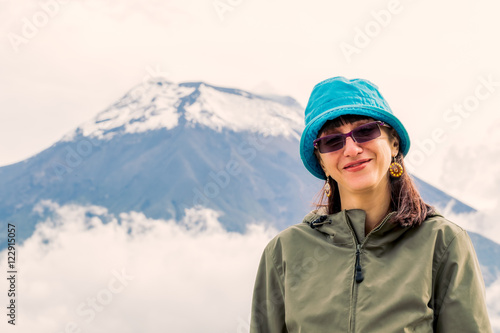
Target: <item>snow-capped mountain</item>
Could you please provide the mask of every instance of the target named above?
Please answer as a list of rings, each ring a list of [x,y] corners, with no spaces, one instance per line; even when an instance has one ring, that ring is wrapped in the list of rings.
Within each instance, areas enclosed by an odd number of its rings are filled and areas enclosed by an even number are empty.
[[[162,80],[154,80],[131,89],[119,100],[45,150],[24,161],[0,168],[0,220],[17,223],[19,241],[29,237],[45,213],[36,206],[42,200],[49,200],[62,204],[73,203],[105,206],[113,215],[137,210],[152,218],[181,220],[188,208],[198,205],[223,212],[220,221],[228,231],[242,231],[249,222],[268,222],[280,229],[299,222],[312,207],[316,196],[323,184],[309,174],[301,163],[298,150],[298,142],[303,126],[303,109],[293,98],[280,96],[261,96],[240,90],[216,87],[202,82],[173,83]],[[451,200],[455,200],[454,212],[458,213],[474,211],[473,209],[415,177],[416,182],[424,198],[432,204],[444,207]],[[489,244],[486,248],[478,247],[478,254],[491,270],[488,274],[493,278],[500,269],[500,261],[489,257],[492,252],[500,253],[500,246],[493,242],[486,243],[482,236],[474,234],[474,243]],[[5,245],[5,223],[1,223],[0,242]]]
[[[153,81],[148,84],[135,87],[116,103],[92,119],[64,137],[62,141],[72,141],[79,134],[85,137],[95,138],[108,141],[118,134],[127,134],[142,133],[154,130],[164,129],[169,130],[181,125],[193,128],[200,125],[218,132],[229,130],[236,132],[249,132],[267,135],[298,138],[302,128],[301,106],[291,98],[273,99],[269,97],[258,96],[241,90],[215,87],[201,82],[175,84],[165,81]]]
[[[200,82],[176,84],[159,80],[137,86],[108,108],[64,137],[49,148],[22,162],[0,168],[0,218],[19,223],[22,240],[30,236],[40,214],[32,209],[39,200],[48,199],[63,203],[99,204],[109,208],[112,213],[134,210],[141,211],[154,218],[181,218],[185,209],[199,204],[225,212],[221,219],[229,230],[240,230],[250,221],[274,221],[282,226],[290,223],[308,210],[311,197],[301,198],[302,193],[311,193],[311,185],[301,178],[307,173],[297,161],[298,152],[295,144],[301,129],[301,106],[290,97],[263,97],[239,90],[214,87]]]

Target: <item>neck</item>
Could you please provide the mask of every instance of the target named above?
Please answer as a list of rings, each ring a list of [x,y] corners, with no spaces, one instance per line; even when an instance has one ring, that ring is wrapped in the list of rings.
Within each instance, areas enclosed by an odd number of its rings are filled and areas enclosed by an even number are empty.
[[[341,210],[350,209],[360,209],[364,210],[366,214],[365,227],[365,236],[378,225],[389,212],[390,204],[390,188],[388,182],[384,182],[373,189],[369,189],[357,192],[351,192],[339,187],[339,191],[341,199]]]

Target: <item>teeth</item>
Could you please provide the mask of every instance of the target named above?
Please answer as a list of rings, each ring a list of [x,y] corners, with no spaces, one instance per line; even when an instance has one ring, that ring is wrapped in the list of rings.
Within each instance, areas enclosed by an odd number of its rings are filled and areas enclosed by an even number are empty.
[[[357,166],[364,163],[365,162],[361,162],[356,164],[355,164],[348,167],[348,168]]]

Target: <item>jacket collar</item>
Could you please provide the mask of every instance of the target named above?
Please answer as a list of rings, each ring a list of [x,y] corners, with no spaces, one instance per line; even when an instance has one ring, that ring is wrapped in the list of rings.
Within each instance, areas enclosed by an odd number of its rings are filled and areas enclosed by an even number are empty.
[[[333,236],[333,243],[338,244],[350,244],[354,242],[361,244],[365,243],[366,237],[370,238],[365,247],[377,247],[396,240],[410,228],[402,228],[397,224],[388,222],[391,216],[397,212],[394,211],[389,213],[376,228],[369,233],[369,237],[364,234],[366,214],[364,210],[359,209],[343,210],[337,213],[331,214],[326,214],[326,208],[322,207],[309,213],[304,219],[303,222],[308,224],[311,228],[328,235]]]

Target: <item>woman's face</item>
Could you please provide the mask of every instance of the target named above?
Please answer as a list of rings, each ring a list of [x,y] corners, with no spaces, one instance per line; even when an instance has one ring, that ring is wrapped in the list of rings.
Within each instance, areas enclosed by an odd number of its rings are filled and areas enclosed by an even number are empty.
[[[338,184],[341,197],[350,193],[358,193],[376,190],[387,189],[389,179],[388,171],[392,156],[396,155],[398,151],[398,143],[396,138],[390,138],[388,128],[381,126],[381,136],[365,143],[357,143],[353,141],[351,137],[347,137],[345,146],[339,150],[328,153],[320,154],[320,163],[327,176],[331,176]],[[346,124],[327,131],[321,134],[320,137],[335,133],[348,133],[358,126],[374,121],[369,119],[363,119],[355,122]],[[352,166],[352,163],[362,162],[361,164]]]

